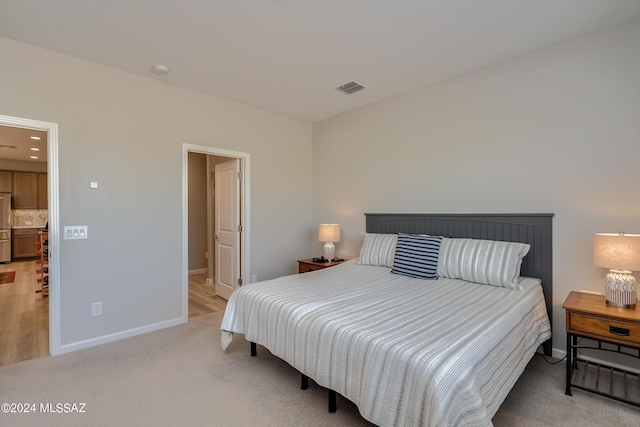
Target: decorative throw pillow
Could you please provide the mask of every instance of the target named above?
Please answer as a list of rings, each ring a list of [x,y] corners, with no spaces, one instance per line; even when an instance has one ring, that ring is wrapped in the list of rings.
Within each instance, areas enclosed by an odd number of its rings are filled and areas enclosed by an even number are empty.
[[[356,263],[357,264],[379,266],[392,267],[395,253],[397,238],[397,234],[388,234],[364,233],[364,241],[360,252],[360,256]]]
[[[438,236],[415,235],[409,234],[399,234],[396,249],[392,272],[393,273],[410,277],[426,279],[437,279],[438,257],[442,240],[442,237]]]
[[[518,285],[522,260],[531,248],[529,244],[513,242],[507,242],[472,239],[444,238],[441,245],[437,271],[438,277],[460,279],[472,282],[514,289],[520,289]]]

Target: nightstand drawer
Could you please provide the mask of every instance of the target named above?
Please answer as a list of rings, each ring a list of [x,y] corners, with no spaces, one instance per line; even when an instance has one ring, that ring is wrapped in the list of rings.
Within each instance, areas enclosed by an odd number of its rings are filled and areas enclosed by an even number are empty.
[[[631,344],[640,345],[640,324],[634,323],[621,322],[580,313],[571,312],[569,316],[569,327],[571,332],[579,334],[582,333],[587,334],[596,335],[600,338],[626,342]]]
[[[319,265],[315,265],[307,263],[299,263],[299,273],[304,273],[323,269],[326,267]]]

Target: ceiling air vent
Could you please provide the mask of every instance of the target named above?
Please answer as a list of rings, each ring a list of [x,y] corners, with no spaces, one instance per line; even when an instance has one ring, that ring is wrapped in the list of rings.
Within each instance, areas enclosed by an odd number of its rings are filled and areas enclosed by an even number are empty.
[[[346,94],[351,94],[359,91],[366,88],[362,85],[354,81],[350,82],[346,83],[336,88],[337,90],[342,92]]]

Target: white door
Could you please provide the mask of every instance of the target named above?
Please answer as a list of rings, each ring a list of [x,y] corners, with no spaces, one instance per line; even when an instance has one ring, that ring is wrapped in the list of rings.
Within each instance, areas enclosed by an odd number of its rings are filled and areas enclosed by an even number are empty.
[[[214,223],[215,255],[215,287],[217,295],[228,300],[232,292],[237,288],[240,275],[240,211],[239,206],[240,163],[238,158],[223,163],[215,165],[215,219]]]

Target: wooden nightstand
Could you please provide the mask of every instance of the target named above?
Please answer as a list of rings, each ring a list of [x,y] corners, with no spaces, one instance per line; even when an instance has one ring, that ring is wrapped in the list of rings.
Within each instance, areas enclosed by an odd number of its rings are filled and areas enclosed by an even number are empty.
[[[566,370],[566,387],[565,394],[571,395],[571,388],[574,387],[605,396],[640,407],[639,385],[640,381],[638,374],[614,367],[581,359],[578,355],[578,349],[592,349],[623,354],[633,358],[637,361],[640,357],[640,310],[620,308],[606,305],[605,296],[576,292],[571,292],[562,307],[566,310],[567,355]],[[578,337],[595,341],[597,345],[579,345]]]
[[[302,260],[298,260],[299,266],[299,273],[304,273],[319,270],[341,264],[345,260],[336,261],[324,262],[315,262],[310,259],[306,259]]]

